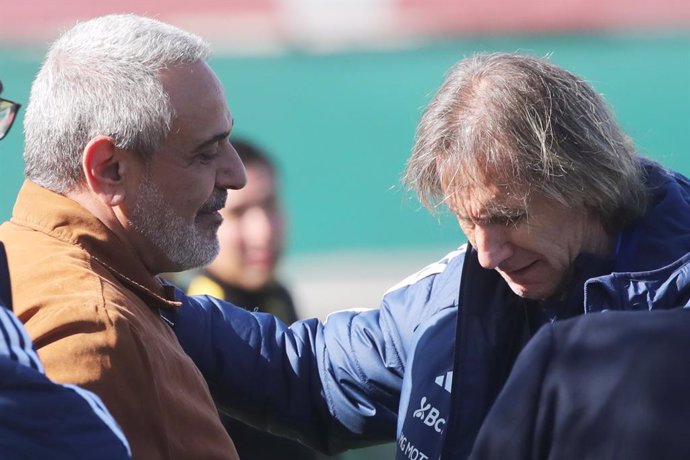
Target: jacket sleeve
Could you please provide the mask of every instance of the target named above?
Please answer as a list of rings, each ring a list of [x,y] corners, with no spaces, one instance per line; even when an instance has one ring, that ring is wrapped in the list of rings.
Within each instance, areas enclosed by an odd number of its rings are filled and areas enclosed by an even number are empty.
[[[42,366],[24,329],[14,315],[0,305],[0,442],[4,458],[32,458],[75,459],[90,458],[96,451],[101,459],[130,459],[130,450],[122,432],[99,398],[94,394],[73,385],[60,385],[53,382],[44,375]]]
[[[386,303],[378,310],[346,311],[331,314],[324,324],[315,319],[300,321],[288,327],[272,315],[247,311],[209,296],[186,296],[178,290],[178,297],[183,303],[175,320],[175,331],[184,349],[201,369],[219,406],[230,415],[260,428],[274,433],[299,439],[304,443],[324,452],[334,452],[351,448],[394,440],[403,371],[403,356],[399,317],[395,322]]]
[[[552,324],[548,324],[541,328],[520,354],[512,371],[505,385],[484,421],[475,442],[470,460],[501,459],[511,460],[536,458],[533,444],[537,427],[540,408],[542,401],[542,389],[552,352],[553,334]]]

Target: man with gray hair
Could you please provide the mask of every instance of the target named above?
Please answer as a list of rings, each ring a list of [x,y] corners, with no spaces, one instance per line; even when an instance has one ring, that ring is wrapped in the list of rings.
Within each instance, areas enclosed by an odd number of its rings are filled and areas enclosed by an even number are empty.
[[[109,15],[78,24],[54,42],[34,82],[25,118],[26,148],[26,180],[19,193],[11,221],[0,226],[0,238],[5,243],[12,279],[15,311],[31,335],[49,377],[58,382],[77,384],[98,394],[123,429],[135,459],[237,459],[233,443],[223,427],[203,377],[180,346],[165,316],[180,307],[171,288],[158,279],[158,273],[182,270],[211,262],[218,250],[217,232],[228,189],[242,188],[246,181],[244,168],[228,139],[233,123],[222,86],[206,62],[210,48],[201,38],[155,20],[131,15]]]
[[[404,179],[431,208],[444,203],[454,212],[469,243],[396,285],[385,294],[379,310],[336,312],[323,325],[315,320],[298,321],[288,328],[273,317],[239,311],[211,298],[182,298],[174,332],[212,385],[216,401],[253,424],[295,436],[312,445],[331,451],[390,439],[397,434],[397,459],[458,459],[467,457],[483,420],[509,374],[518,353],[543,324],[601,310],[649,310],[690,305],[688,263],[681,258],[690,251],[690,182],[683,176],[639,156],[602,99],[584,80],[544,59],[519,54],[497,53],[472,56],[455,65],[422,117]]]

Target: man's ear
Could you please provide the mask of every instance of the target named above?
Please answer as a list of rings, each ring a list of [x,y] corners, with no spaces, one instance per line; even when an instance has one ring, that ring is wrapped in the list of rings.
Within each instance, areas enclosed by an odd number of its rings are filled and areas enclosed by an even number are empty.
[[[82,166],[88,188],[105,203],[110,206],[117,206],[124,200],[125,192],[124,175],[128,169],[126,151],[116,148],[114,140],[110,137],[99,135],[90,140],[83,151]]]

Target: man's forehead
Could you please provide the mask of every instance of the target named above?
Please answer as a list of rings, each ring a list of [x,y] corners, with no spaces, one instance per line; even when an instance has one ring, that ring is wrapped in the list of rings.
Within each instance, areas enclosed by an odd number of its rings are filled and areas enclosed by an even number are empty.
[[[202,150],[215,143],[228,137],[234,125],[234,119],[228,106],[224,91],[220,82],[211,68],[204,61],[199,61],[169,68],[161,72],[160,77],[167,92],[174,112],[170,134],[164,143],[167,150],[178,150],[193,154]]]
[[[446,192],[446,200],[450,208],[457,214],[466,214],[470,213],[480,215],[493,215],[525,209],[529,193],[521,187],[505,184],[478,183],[469,185],[459,186],[449,188]]]

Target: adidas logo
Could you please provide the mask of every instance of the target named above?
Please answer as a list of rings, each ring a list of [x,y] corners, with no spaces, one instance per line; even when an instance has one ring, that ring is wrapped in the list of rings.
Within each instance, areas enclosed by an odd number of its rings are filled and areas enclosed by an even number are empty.
[[[439,376],[435,378],[435,383],[439,386],[443,388],[449,393],[451,393],[452,381],[453,375],[453,371],[449,371],[445,374]]]

